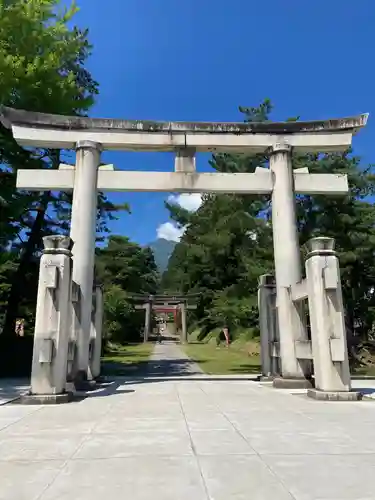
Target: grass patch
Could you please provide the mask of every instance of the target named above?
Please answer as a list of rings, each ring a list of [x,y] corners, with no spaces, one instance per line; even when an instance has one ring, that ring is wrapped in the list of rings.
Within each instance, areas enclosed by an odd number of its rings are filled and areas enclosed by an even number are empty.
[[[356,368],[351,370],[351,374],[357,376],[375,376],[375,365],[371,364],[373,365],[357,367]]]
[[[213,343],[202,343],[198,342],[189,344],[183,347],[187,355],[193,360],[199,364],[205,373],[214,375],[237,374],[256,374],[260,373],[260,364],[259,347],[257,343],[253,342],[235,342],[228,348],[222,345],[218,347]]]
[[[152,353],[154,346],[152,343],[141,343],[139,344],[131,344],[123,346],[115,345],[111,346],[102,358],[102,371],[103,375],[133,375],[144,370],[147,364],[149,358]]]

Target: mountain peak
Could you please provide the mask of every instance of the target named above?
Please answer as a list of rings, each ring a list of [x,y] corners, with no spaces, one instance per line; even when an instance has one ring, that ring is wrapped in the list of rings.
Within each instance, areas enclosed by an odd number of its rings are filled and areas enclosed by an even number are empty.
[[[149,243],[148,245],[151,249],[154,255],[155,262],[157,266],[160,273],[163,273],[167,268],[169,259],[173,252],[176,244],[176,242],[164,239],[165,238],[159,238],[153,242]]]

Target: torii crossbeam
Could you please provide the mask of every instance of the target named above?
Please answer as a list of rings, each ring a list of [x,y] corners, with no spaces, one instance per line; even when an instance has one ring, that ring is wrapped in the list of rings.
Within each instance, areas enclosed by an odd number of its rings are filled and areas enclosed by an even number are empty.
[[[73,253],[73,279],[81,288],[82,295],[78,349],[78,365],[83,374],[87,368],[88,360],[97,203],[97,191],[133,191],[233,193],[246,194],[272,194],[272,218],[279,325],[282,338],[280,342],[283,376],[296,379],[304,375],[294,352],[294,339],[303,337],[304,333],[296,330],[296,320],[291,316],[290,301],[284,290],[301,280],[301,270],[295,208],[295,194],[344,194],[349,190],[346,175],[326,174],[311,174],[305,169],[292,170],[292,151],[299,153],[333,152],[344,151],[350,147],[353,135],[367,123],[367,114],[347,118],[298,122],[227,123],[191,122],[162,122],[131,120],[114,120],[53,115],[1,108],[0,121],[11,130],[19,145],[55,149],[76,149],[76,169],[62,165],[58,171],[46,170],[18,171],[17,188],[32,190],[73,190],[71,237],[74,242]],[[110,168],[101,166],[100,157],[102,150],[147,151],[172,151],[176,153],[174,172],[146,172],[114,171]],[[195,152],[261,153],[268,156],[270,169],[258,169],[253,173],[196,173]]]
[[[270,194],[273,189],[272,173],[267,169],[259,169],[254,173],[202,173],[178,172],[122,171],[98,170],[97,189],[100,191],[123,192],[148,192],[213,193],[262,194]],[[17,188],[38,191],[50,190],[63,191],[73,191],[75,183],[75,170],[67,170],[64,164],[60,170],[18,170],[17,179]],[[311,174],[305,169],[298,169],[293,172],[294,180],[294,189],[296,194],[345,194],[348,190],[347,176],[338,174]]]

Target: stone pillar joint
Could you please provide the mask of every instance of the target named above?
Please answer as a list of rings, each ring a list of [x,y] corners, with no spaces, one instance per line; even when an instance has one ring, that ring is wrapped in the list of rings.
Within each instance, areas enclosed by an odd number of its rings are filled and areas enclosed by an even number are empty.
[[[69,236],[57,235],[49,235],[44,237],[43,238],[43,243],[44,247],[43,252],[45,254],[63,254],[71,256],[71,252],[73,247],[73,242]]]
[[[102,152],[103,150],[102,144],[89,140],[81,140],[76,142],[76,151],[78,151],[80,149],[94,149],[100,151],[98,152]]]
[[[307,260],[314,256],[337,256],[335,249],[335,239],[328,237],[315,237],[307,241],[305,245],[308,251],[306,258]]]
[[[292,147],[288,142],[284,141],[280,141],[275,143],[271,146],[268,149],[268,154],[271,155],[284,152],[287,153],[292,153]]]
[[[276,281],[274,275],[268,274],[262,274],[264,275],[260,275],[258,279],[258,286],[261,287],[267,287],[274,288],[276,285]]]

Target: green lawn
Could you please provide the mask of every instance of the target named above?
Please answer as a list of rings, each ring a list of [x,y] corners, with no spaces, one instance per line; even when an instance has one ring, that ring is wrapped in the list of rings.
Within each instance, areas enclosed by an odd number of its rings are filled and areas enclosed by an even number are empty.
[[[352,375],[359,376],[375,376],[375,365],[371,364],[373,365],[359,367],[354,369],[352,369]]]
[[[253,349],[251,343],[236,342],[227,349],[222,345],[218,349],[214,343],[203,343],[195,342],[182,347],[188,356],[193,360],[197,362],[205,373],[215,375],[224,374],[257,374],[261,372],[260,363],[260,356],[256,353],[257,349]],[[370,364],[372,365],[359,367],[352,370],[352,375],[361,376],[375,376],[375,364]]]
[[[139,372],[143,371],[152,352],[154,347],[152,343],[142,343],[138,344],[134,344],[123,346],[115,346],[104,355],[102,359],[102,371],[103,375],[133,375]]]
[[[253,352],[248,343],[234,343],[228,348],[223,346],[218,347],[212,343],[197,343],[189,344],[183,347],[187,355],[193,360],[197,362],[205,373],[214,375],[229,374],[256,374],[260,373],[260,359],[259,354]]]

